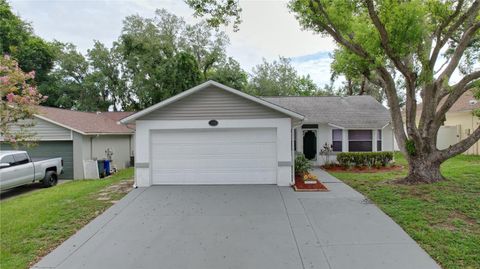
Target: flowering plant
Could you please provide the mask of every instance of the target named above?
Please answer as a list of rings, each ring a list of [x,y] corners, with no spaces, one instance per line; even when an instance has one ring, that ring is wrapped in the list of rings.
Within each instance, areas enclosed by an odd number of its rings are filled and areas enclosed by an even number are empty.
[[[309,173],[305,173],[303,176],[303,180],[306,181],[317,181],[318,177],[313,174]]]
[[[15,60],[11,59],[8,55],[4,55],[0,60],[0,136],[6,141],[14,144],[20,142],[31,140],[36,135],[29,130],[34,125],[33,116],[36,112],[36,106],[48,97],[40,94],[32,83],[36,73],[33,71],[26,73],[22,71]]]

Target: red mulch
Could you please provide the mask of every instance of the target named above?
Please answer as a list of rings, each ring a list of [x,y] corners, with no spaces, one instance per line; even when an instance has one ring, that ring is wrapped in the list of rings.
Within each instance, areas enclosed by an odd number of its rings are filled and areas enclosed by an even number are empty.
[[[295,176],[295,183],[293,187],[295,190],[296,191],[303,192],[308,191],[312,192],[319,191],[328,191],[328,189],[321,183],[317,180],[317,183],[313,184],[305,184],[301,176]]]
[[[361,173],[372,173],[381,172],[398,171],[403,170],[404,166],[395,165],[383,167],[377,167],[379,168],[373,167],[370,168],[366,167],[345,167],[337,165],[331,165],[327,167],[323,166],[321,168],[329,172],[340,172]]]

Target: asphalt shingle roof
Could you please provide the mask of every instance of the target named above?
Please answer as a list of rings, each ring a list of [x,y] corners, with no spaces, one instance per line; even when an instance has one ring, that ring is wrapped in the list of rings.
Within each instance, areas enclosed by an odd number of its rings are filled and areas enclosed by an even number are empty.
[[[305,116],[304,122],[312,124],[317,123],[321,123],[330,124],[349,129],[360,128],[378,129],[383,127],[391,121],[389,111],[371,96],[326,97],[302,97],[296,96],[294,97],[262,97],[264,100],[294,111]]]
[[[133,113],[134,112],[101,112],[97,113],[93,112],[84,112],[43,106],[39,106],[37,115],[48,119],[52,121],[87,134],[126,134],[133,133],[133,130],[125,126],[117,123],[118,120]]]

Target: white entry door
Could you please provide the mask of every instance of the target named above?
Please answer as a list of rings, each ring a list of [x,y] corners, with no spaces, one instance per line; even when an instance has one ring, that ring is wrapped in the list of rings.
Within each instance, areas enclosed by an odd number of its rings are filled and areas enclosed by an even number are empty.
[[[163,130],[153,131],[151,135],[151,168],[152,184],[276,184],[277,155],[276,150],[276,128],[226,129],[220,129],[212,128],[205,129]]]

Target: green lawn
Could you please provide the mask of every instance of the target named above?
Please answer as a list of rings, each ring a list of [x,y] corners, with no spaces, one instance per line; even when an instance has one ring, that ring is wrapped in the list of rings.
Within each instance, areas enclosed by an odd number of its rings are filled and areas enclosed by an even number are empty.
[[[377,173],[347,173],[338,172],[332,174],[364,194],[390,216],[438,262],[443,268],[452,269],[480,268],[480,156],[472,156],[462,155],[449,160],[442,165],[442,172],[449,180],[429,185],[408,186],[395,184],[391,180],[402,177],[407,172],[403,171]],[[406,165],[405,159],[399,154],[395,154],[397,164]]]
[[[54,187],[20,195],[0,202],[0,268],[4,269],[13,268],[28,268],[41,257],[45,255],[110,206],[117,200],[124,196],[129,186],[133,184],[130,180],[133,176],[133,169],[125,169],[109,178],[102,180],[80,180],[68,182]]]

